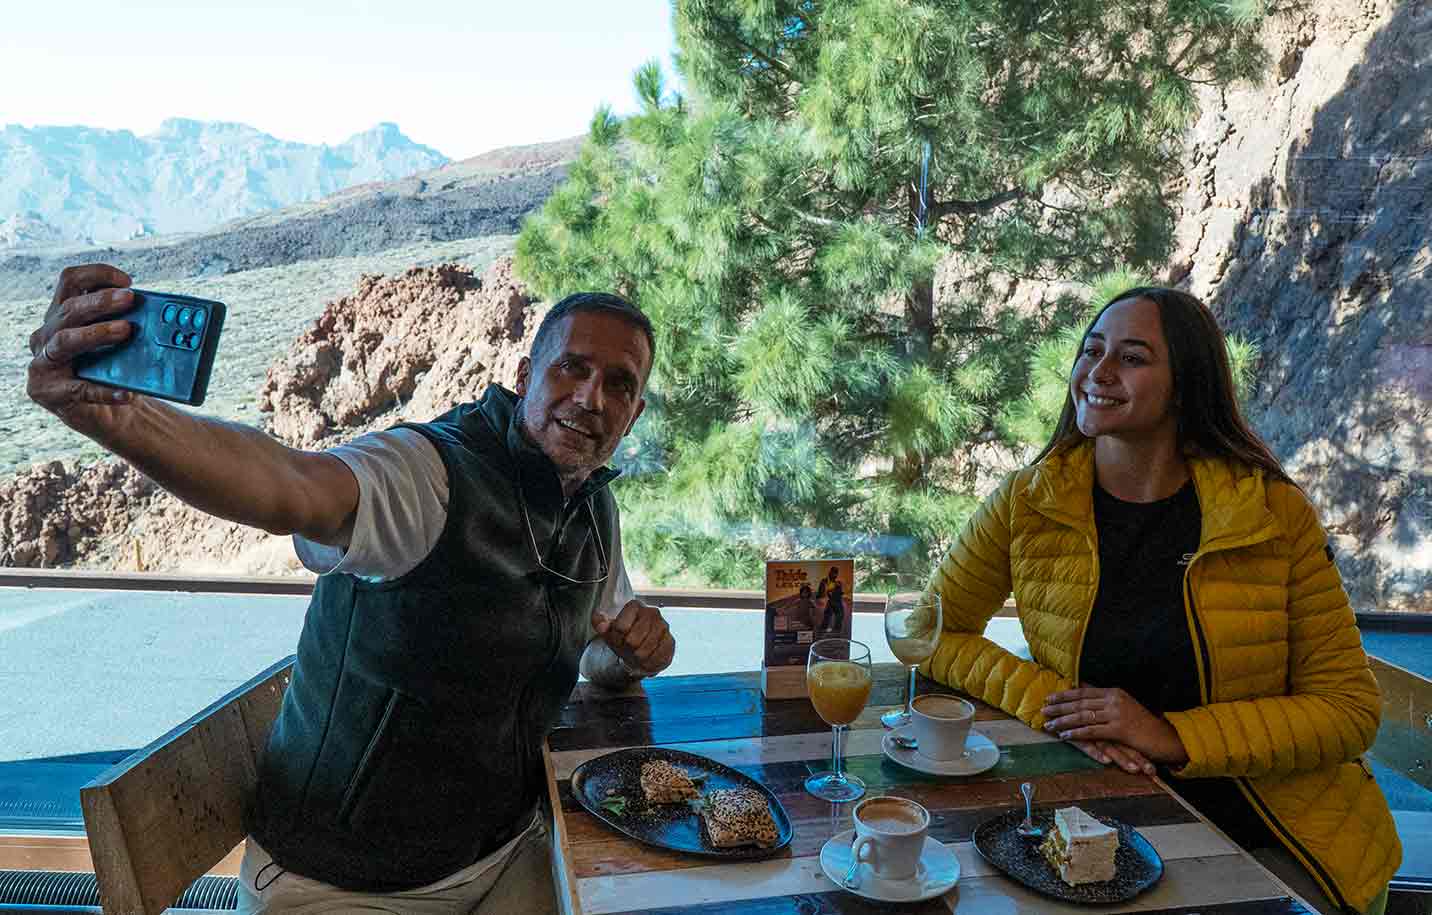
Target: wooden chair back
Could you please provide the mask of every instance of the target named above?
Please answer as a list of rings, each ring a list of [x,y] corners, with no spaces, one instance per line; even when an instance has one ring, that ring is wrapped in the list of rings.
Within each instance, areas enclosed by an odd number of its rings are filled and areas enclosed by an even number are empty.
[[[276,663],[168,733],[106,770],[81,790],[81,804],[104,915],[157,915],[176,902],[188,887],[217,864],[244,839],[243,807],[255,784],[259,763],[290,679],[294,657]]]

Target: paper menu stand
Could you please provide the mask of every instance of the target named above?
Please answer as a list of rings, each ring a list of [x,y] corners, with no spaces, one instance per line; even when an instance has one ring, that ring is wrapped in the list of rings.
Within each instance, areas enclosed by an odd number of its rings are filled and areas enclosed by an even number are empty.
[[[811,644],[824,637],[851,637],[854,587],[854,561],[847,558],[800,561],[769,561],[766,565],[764,648],[761,683],[763,695],[769,699],[806,698],[806,665]]]

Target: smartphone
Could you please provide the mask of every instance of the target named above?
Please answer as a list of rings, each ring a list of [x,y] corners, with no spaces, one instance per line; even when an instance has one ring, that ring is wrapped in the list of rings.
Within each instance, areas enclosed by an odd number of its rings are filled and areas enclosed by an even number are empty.
[[[164,399],[195,406],[203,403],[226,311],[224,303],[187,296],[134,289],[134,307],[122,316],[134,327],[131,336],[122,343],[78,356],[74,359],[75,373],[80,378],[107,386],[139,392]]]

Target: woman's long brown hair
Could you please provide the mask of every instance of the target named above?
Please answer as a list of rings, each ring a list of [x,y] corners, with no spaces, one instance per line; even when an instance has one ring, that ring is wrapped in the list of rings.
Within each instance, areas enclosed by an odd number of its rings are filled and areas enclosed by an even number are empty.
[[[1093,318],[1081,339],[1081,346],[1101,315],[1112,305],[1129,299],[1146,298],[1156,303],[1168,349],[1173,384],[1172,393],[1177,414],[1177,441],[1186,453],[1231,458],[1262,469],[1272,478],[1294,483],[1265,443],[1246,421],[1238,405],[1225,337],[1210,311],[1197,298],[1185,292],[1163,287],[1144,286],[1127,289],[1114,296]],[[1052,453],[1071,447],[1087,439],[1077,428],[1075,404],[1071,392],[1066,389],[1065,402],[1051,439],[1032,463],[1036,464]]]

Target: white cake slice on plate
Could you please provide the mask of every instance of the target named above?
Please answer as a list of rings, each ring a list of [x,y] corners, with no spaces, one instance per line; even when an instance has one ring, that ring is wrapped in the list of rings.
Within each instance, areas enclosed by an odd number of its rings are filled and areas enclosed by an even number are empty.
[[[1053,827],[1039,848],[1046,859],[1066,884],[1075,885],[1112,880],[1115,875],[1115,855],[1120,843],[1117,829],[1103,823],[1076,806],[1056,809]]]

